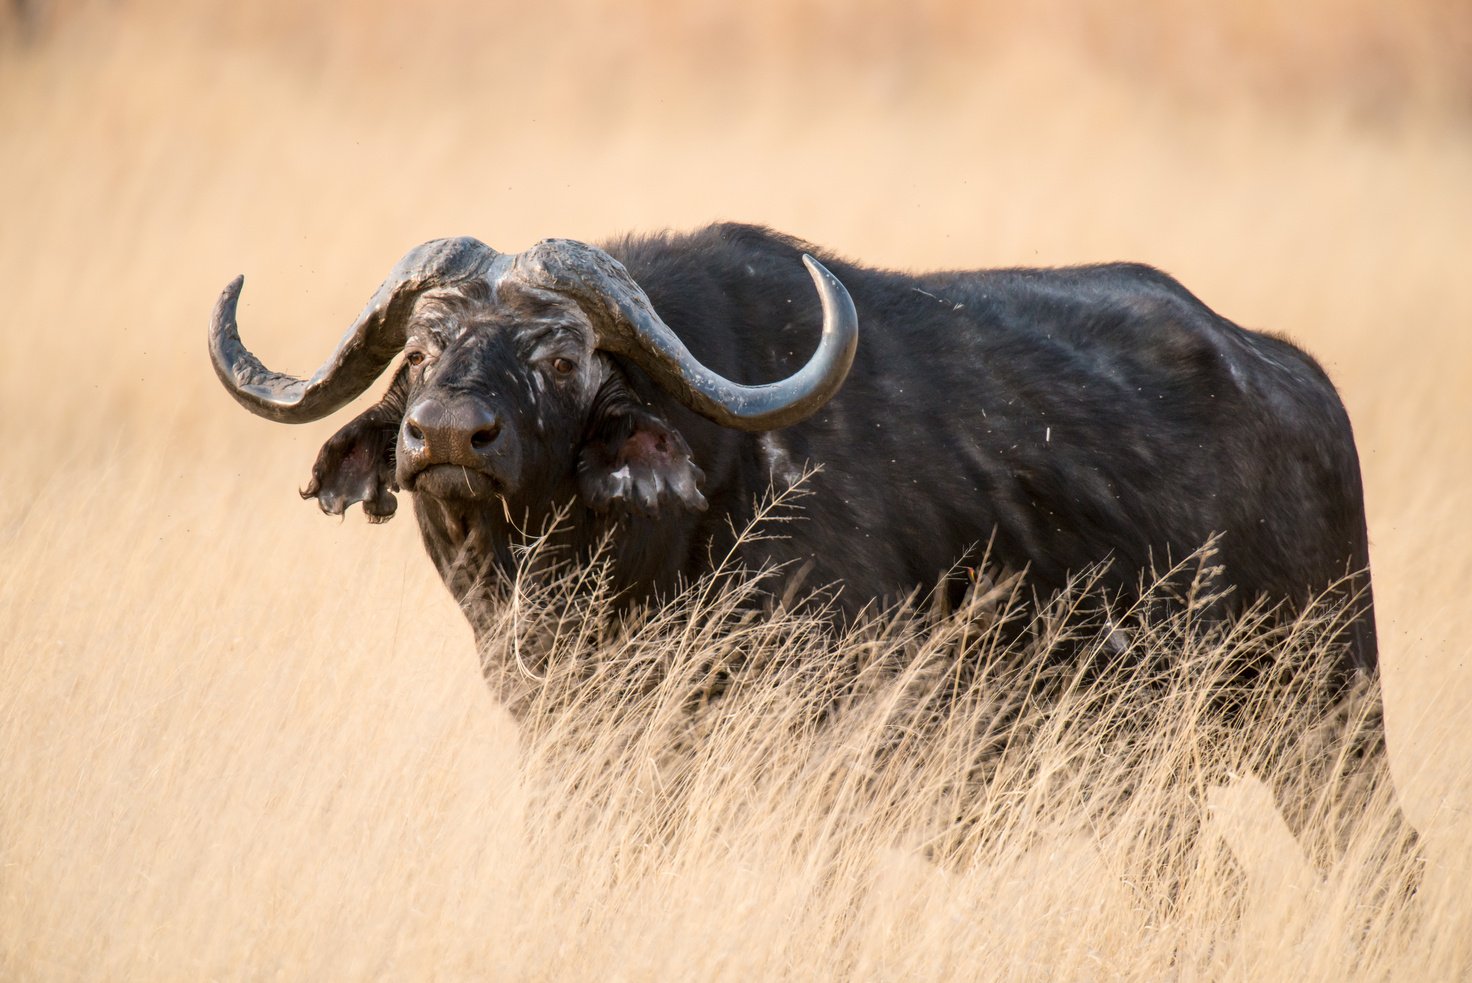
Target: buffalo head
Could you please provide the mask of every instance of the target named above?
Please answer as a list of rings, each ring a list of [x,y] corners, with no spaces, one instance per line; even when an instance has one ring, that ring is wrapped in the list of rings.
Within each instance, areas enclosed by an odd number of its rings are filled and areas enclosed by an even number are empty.
[[[630,510],[652,516],[667,508],[704,509],[703,476],[679,431],[633,395],[625,372],[635,367],[685,407],[721,425],[753,432],[787,426],[813,413],[839,389],[854,358],[858,327],[853,305],[844,287],[809,255],[803,258],[823,302],[824,322],[820,346],[806,365],[788,379],[765,385],[739,385],[700,364],[654,310],[646,294],[617,260],[596,247],[568,240],[547,240],[520,254],[502,254],[469,237],[429,241],[405,255],[315,375],[306,380],[270,371],[240,343],[235,315],[242,277],[227,285],[211,318],[210,345],[215,371],[236,400],[256,414],[285,423],[309,422],[330,414],[361,394],[401,352],[404,357],[386,396],[324,444],[303,497],[315,497],[324,511],[336,515],[360,501],[371,521],[384,521],[395,512],[394,489],[415,493],[421,521],[462,542],[493,515],[536,517],[573,494],[595,512]]]

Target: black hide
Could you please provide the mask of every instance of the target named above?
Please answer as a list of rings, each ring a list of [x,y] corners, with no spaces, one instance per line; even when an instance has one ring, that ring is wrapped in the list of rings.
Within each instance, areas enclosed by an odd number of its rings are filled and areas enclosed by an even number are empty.
[[[989,541],[992,562],[1027,574],[1035,591],[1050,592],[1083,567],[1111,559],[1108,584],[1127,598],[1142,569],[1186,556],[1218,533],[1227,613],[1262,595],[1298,606],[1335,582],[1355,608],[1346,667],[1372,670],[1377,662],[1360,473],[1349,421],[1330,381],[1312,358],[1281,338],[1244,330],[1216,314],[1165,273],[1136,264],[905,275],[858,266],[767,229],[719,224],[688,234],[627,238],[605,244],[699,361],[739,383],[765,383],[791,374],[813,353],[821,321],[818,300],[799,257],[810,251],[849,289],[860,317],[859,351],[845,385],[823,409],[799,424],[763,435],[722,428],[683,408],[636,369],[611,355],[612,377],[579,419],[548,422],[522,404],[513,426],[523,463],[515,495],[459,500],[415,496],[428,549],[473,622],[510,558],[508,516],[535,529],[555,505],[571,503],[568,545],[585,550],[612,527],[617,580],[637,601],[707,572],[770,485],[780,489],[812,464],[801,520],[785,525],[785,538],[742,547],[748,565],[788,562],[807,588],[840,583],[843,612],[933,586],[946,571],[976,558]],[[467,372],[461,385],[536,395],[508,345],[485,345],[499,362]],[[626,499],[610,498],[615,473],[631,482]],[[363,435],[382,434],[378,407]]]

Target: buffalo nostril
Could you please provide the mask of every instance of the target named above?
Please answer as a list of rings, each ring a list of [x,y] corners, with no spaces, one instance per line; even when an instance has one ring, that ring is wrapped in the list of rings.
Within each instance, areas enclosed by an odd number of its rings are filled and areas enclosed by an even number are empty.
[[[471,447],[477,451],[486,449],[496,441],[501,428],[500,422],[493,421],[478,428],[471,436]]]
[[[421,429],[411,420],[406,423],[406,431],[408,436],[415,441],[423,442],[425,438]]]

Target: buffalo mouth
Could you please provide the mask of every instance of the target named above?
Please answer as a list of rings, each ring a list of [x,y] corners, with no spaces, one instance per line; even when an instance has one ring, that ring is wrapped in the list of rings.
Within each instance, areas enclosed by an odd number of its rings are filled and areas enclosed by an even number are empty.
[[[439,464],[426,467],[409,478],[405,485],[411,492],[439,499],[486,500],[496,497],[504,497],[507,492],[505,483],[481,470],[453,464]]]

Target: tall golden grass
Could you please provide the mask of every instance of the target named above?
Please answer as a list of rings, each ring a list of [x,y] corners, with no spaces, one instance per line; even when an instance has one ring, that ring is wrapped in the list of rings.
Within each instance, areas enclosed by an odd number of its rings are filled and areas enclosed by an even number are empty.
[[[260,977],[311,978],[1465,978],[1472,970],[1472,681],[1465,659],[1472,557],[1472,295],[1466,280],[1472,200],[1466,13],[1432,1],[1397,8],[1328,1],[1280,7],[1053,4],[1023,15],[1004,5],[752,5],[738,17],[702,3],[505,7],[64,5],[0,43],[0,436],[0,976],[19,979]],[[1281,714],[1234,736],[1185,710],[1224,639],[1141,636],[1180,653],[1159,724],[1125,748],[1109,742],[1124,690],[1084,689],[1049,715],[987,717],[1005,679],[938,730],[905,730],[901,694],[967,630],[964,612],[932,634],[832,639],[797,614],[737,626],[679,609],[602,640],[565,636],[550,651],[606,658],[599,686],[555,673],[529,692],[578,704],[517,729],[483,681],[467,628],[423,557],[412,523],[327,522],[293,495],[331,422],[284,429],[244,415],[217,389],[202,348],[206,312],[225,280],[244,271],[243,333],[270,365],[309,369],[408,245],[464,232],[511,250],[552,234],[587,239],[721,218],[763,221],[876,264],[913,268],[1141,259],[1168,269],[1225,316],[1298,339],[1331,369],[1355,421],[1367,482],[1392,766],[1428,861],[1419,893],[1407,901],[1369,835],[1317,877],[1245,783],[1201,806],[1203,786],[1247,765],[1288,726]],[[966,726],[993,719],[1025,731],[946,864],[932,865],[947,789],[980,746]],[[757,656],[803,670],[760,674],[691,733],[687,685],[711,662]],[[829,728],[804,716],[846,665],[883,654],[897,667]],[[509,629],[545,637],[547,604],[528,597]],[[1100,821],[1097,797],[1129,787],[1133,795]],[[1311,631],[1278,649],[1313,665]]]

